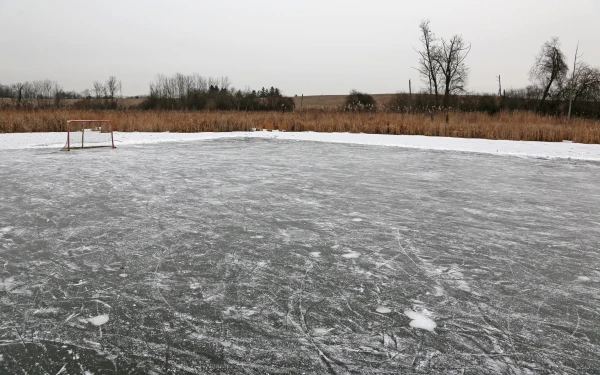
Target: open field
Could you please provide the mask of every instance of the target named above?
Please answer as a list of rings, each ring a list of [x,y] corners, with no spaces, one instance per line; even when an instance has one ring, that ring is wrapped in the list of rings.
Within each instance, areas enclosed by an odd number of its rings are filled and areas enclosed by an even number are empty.
[[[202,373],[381,374],[411,373],[444,374],[533,373],[594,374],[600,365],[600,265],[597,254],[600,214],[594,207],[599,200],[600,164],[587,161],[546,160],[448,152],[265,139],[225,139],[213,141],[143,145],[68,153],[50,149],[0,150],[0,368],[0,373],[92,373],[97,374]]]
[[[344,132],[380,134],[397,134],[516,140],[560,142],[566,140],[582,143],[600,143],[600,121],[596,121],[577,118],[568,123],[564,118],[542,116],[529,112],[505,112],[494,115],[479,113],[455,112],[450,114],[448,123],[445,122],[445,114],[438,114],[432,121],[428,115],[417,114],[379,113],[365,113],[311,110],[281,113],[277,112],[241,112],[229,111],[225,112],[163,111],[93,111],[58,109],[32,111],[2,110],[0,117],[0,132],[8,133],[17,132],[44,132],[65,131],[66,121],[70,119],[111,119],[119,131],[182,132],[195,132],[248,131],[252,129],[276,129],[289,131]]]

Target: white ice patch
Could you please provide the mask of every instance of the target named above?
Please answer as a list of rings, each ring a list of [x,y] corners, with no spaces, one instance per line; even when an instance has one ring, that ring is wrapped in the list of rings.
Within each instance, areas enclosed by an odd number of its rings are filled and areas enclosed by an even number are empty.
[[[4,279],[5,278],[0,278],[0,291],[7,291],[7,292],[15,288],[16,288],[17,285],[13,277],[11,277]]]
[[[313,331],[313,335],[317,336],[321,336],[325,335],[334,329],[332,328],[328,329],[324,328],[314,328]]]
[[[123,273],[119,275],[120,277],[125,278],[128,276],[127,274]]]
[[[353,218],[352,221],[355,222],[361,222],[364,220],[360,218]]]
[[[406,309],[404,312],[405,315],[412,320],[409,325],[414,328],[418,328],[426,330],[433,332],[437,325],[433,320],[426,316],[409,309]]]
[[[224,347],[230,347],[232,345],[231,341],[227,340],[222,340],[224,341],[220,341],[220,344]]]
[[[443,296],[444,294],[443,288],[439,286],[436,286],[435,289],[434,296],[439,297]]]
[[[590,281],[591,279],[589,277],[585,276],[578,276],[577,280],[579,281],[586,282]]]
[[[88,322],[96,326],[100,326],[103,325],[109,321],[109,316],[106,314],[103,314],[87,319]]]
[[[38,315],[42,316],[53,315],[57,314],[59,311],[59,309],[54,307],[51,307],[47,308],[42,308],[38,309],[33,312],[34,315]]]
[[[311,252],[310,254],[311,256],[316,258],[320,257],[321,253],[319,252]]]
[[[392,310],[389,308],[387,307],[381,306],[376,309],[377,312],[383,314],[387,314],[391,312]]]
[[[353,251],[351,251],[347,253],[342,255],[342,257],[349,259],[352,258],[358,258],[360,255],[360,253]]]
[[[266,263],[267,262],[261,261],[257,263],[257,267],[258,266],[262,267],[266,265]]]
[[[250,238],[255,239],[262,239],[265,237],[261,235],[255,235],[257,236],[253,236]]]

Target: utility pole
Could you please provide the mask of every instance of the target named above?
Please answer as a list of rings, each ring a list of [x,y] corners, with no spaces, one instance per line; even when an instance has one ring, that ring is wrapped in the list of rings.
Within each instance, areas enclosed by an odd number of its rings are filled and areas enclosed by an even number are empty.
[[[570,87],[569,103],[568,112],[568,120],[572,119],[571,118],[571,114],[573,98],[575,89],[574,85],[575,85],[576,74],[577,68],[578,50],[579,42],[578,42],[574,59],[574,63]]]
[[[502,91],[501,80],[501,76],[499,75],[495,78],[497,78],[499,90],[498,91],[498,95],[501,96],[502,96]]]
[[[409,112],[413,113],[412,112],[412,90],[411,81],[409,78]]]

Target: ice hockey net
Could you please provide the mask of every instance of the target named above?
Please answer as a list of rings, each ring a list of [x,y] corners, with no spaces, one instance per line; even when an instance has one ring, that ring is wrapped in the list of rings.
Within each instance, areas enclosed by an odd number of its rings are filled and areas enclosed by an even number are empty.
[[[67,151],[75,149],[106,147],[115,148],[113,135],[112,120],[69,120],[67,123],[67,138],[66,143],[62,150]]]

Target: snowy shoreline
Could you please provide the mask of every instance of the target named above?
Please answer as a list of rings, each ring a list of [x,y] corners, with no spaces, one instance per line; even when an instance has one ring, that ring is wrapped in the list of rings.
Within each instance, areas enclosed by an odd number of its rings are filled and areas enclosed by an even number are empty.
[[[275,139],[383,146],[430,150],[463,152],[554,159],[564,159],[600,161],[600,145],[593,145],[564,142],[544,142],[516,141],[438,137],[403,135],[389,135],[346,133],[286,132],[263,132],[184,133],[114,132],[115,143],[117,146],[150,144],[168,142],[186,142],[228,138],[248,138]],[[53,148],[60,149],[65,143],[67,133],[56,132],[52,133],[18,133],[0,134],[0,150],[11,150],[45,148]]]

